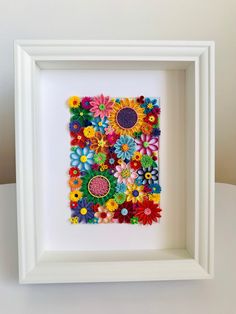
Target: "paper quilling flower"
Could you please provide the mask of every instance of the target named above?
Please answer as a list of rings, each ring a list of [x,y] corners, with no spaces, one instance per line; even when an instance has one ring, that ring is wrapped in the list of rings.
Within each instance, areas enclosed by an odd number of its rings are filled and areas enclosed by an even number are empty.
[[[141,96],[130,98],[109,97],[102,94],[97,96],[72,96],[67,101],[71,115],[68,128],[71,138],[70,166],[68,183],[70,188],[69,205],[71,212],[70,222],[74,225],[81,224],[95,224],[121,223],[131,224],[133,229],[136,225],[150,225],[160,220],[161,214],[160,204],[159,163],[158,153],[159,149],[160,123],[160,105],[159,98],[154,98]]]

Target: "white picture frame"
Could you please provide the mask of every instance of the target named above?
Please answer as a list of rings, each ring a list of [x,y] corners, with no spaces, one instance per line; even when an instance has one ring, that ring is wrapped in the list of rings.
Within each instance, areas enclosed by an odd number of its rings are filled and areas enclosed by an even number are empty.
[[[214,156],[215,146],[214,142],[215,74],[214,43],[209,41],[195,42],[189,41],[90,41],[20,40],[15,42],[15,118],[16,142],[17,198],[19,264],[19,282],[24,283],[104,282],[203,279],[212,278],[214,273]],[[168,248],[163,250],[130,251],[90,252],[47,250],[42,248],[41,241],[43,236],[42,232],[41,213],[38,205],[41,195],[37,180],[39,158],[37,141],[38,137],[37,118],[39,99],[39,88],[40,72],[45,69],[76,69],[82,67],[92,69],[98,64],[102,66],[115,67],[118,61],[120,67],[138,69],[144,67],[148,69],[172,70],[181,69],[185,71],[186,131],[186,149],[183,153],[186,158],[186,190],[184,196],[184,202],[186,206],[186,247],[180,249]]]

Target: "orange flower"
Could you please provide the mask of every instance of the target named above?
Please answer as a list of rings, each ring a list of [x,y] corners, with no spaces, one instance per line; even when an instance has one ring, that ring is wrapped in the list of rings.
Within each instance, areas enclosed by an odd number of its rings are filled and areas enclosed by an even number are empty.
[[[101,152],[105,154],[109,146],[107,140],[106,135],[104,134],[99,133],[101,132],[96,132],[95,136],[94,137],[89,140],[91,140],[91,144],[90,149],[94,150],[97,153]]]
[[[152,130],[152,126],[149,124],[144,122],[141,127],[141,130],[144,134],[149,135],[151,134]]]
[[[69,183],[70,187],[72,188],[70,189],[77,189],[81,187],[82,181],[80,178],[76,177],[71,177],[73,178],[70,178]]]

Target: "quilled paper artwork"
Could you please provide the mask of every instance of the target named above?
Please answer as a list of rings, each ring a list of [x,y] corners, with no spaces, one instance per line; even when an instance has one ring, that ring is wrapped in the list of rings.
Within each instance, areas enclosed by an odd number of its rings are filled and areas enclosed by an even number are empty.
[[[142,96],[130,98],[114,98],[102,95],[87,97],[72,96],[68,100],[69,109],[71,114],[69,128],[71,139],[70,167],[69,171],[70,201],[71,216],[69,220],[73,224],[85,223],[92,224],[122,223],[148,225],[159,222],[161,216],[160,199],[161,188],[159,184],[159,160],[158,156],[160,131],[160,99]]]

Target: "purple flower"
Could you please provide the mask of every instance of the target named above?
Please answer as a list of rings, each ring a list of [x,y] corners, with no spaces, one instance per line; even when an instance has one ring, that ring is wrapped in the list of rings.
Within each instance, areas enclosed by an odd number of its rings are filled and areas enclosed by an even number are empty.
[[[86,198],[82,198],[82,199],[78,201],[78,205],[77,206],[73,211],[72,217],[78,217],[79,222],[87,223],[90,218],[91,220],[94,216],[94,214],[93,207],[92,209],[93,204],[92,202],[88,202]]]
[[[79,122],[75,120],[75,121],[70,122],[69,126],[70,132],[74,133],[78,133],[81,127],[81,126]]]

